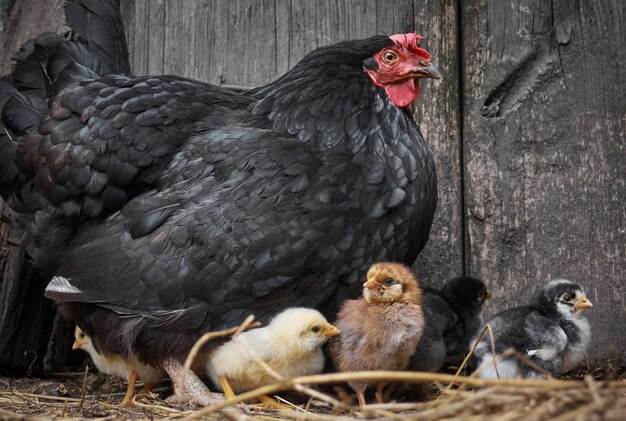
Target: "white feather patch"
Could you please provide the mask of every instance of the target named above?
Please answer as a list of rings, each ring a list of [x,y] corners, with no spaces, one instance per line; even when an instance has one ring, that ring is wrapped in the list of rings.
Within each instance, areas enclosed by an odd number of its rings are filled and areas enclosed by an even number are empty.
[[[535,350],[529,350],[527,353],[528,356],[536,356],[542,360],[546,361],[550,361],[557,357],[558,353],[559,355],[559,350],[551,347],[545,347],[547,348],[542,348]]]
[[[46,291],[59,293],[66,294],[81,294],[82,292],[81,290],[70,284],[69,279],[64,277],[58,276],[54,276],[51,280],[46,288]]]

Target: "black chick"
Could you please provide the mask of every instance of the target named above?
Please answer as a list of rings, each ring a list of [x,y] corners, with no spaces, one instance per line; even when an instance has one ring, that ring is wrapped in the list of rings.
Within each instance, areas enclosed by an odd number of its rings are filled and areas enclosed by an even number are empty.
[[[481,309],[484,301],[490,297],[485,285],[481,280],[469,277],[458,277],[448,281],[440,290],[432,288],[424,288],[424,294],[423,305],[426,323],[424,333],[410,362],[410,369],[418,371],[437,371],[448,365],[460,365],[471,344],[471,340],[476,336],[482,324]]]
[[[592,303],[586,298],[583,288],[578,284],[564,279],[557,279],[548,283],[537,291],[528,306],[511,308],[496,315],[488,322],[493,328],[496,354],[500,354],[513,347],[517,352],[547,371],[553,373],[565,373],[576,367],[582,360],[590,343],[591,331],[589,323],[583,312],[592,307]],[[485,335],[475,351],[475,362],[479,367],[478,376],[483,379],[504,378],[510,379],[518,377],[527,378],[542,377],[542,373],[513,355],[497,357],[497,374],[494,368],[492,350],[489,338]]]

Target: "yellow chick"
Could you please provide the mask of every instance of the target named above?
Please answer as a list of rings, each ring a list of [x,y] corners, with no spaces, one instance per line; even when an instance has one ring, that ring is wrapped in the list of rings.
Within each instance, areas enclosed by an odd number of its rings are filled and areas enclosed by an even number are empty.
[[[73,350],[81,349],[87,352],[100,372],[105,374],[117,376],[128,381],[128,386],[127,391],[121,405],[129,407],[134,406],[133,399],[135,382],[139,379],[143,380],[145,384],[145,390],[149,391],[163,378],[164,370],[139,362],[136,357],[127,358],[117,355],[104,355],[99,353],[94,347],[90,338],[77,326],[75,330],[75,341],[72,347]]]
[[[267,326],[241,333],[238,337],[224,344],[215,350],[209,358],[209,373],[215,383],[220,385],[227,399],[239,393],[276,382],[276,379],[267,372],[250,353],[249,350],[281,376],[289,378],[320,373],[324,367],[324,355],[321,347],[328,339],[340,333],[338,329],[329,323],[321,313],[314,309],[302,308],[290,308],[276,315]],[[272,406],[273,399],[265,397],[261,400],[268,406]]]

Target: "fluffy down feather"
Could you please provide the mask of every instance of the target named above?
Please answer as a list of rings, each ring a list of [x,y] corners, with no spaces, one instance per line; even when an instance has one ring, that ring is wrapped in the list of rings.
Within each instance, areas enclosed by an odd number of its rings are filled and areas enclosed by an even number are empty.
[[[316,310],[304,308],[290,308],[275,316],[267,326],[241,333],[238,337],[221,346],[211,354],[209,372],[215,384],[220,384],[220,378],[226,379],[235,393],[239,393],[276,382],[274,378],[257,362],[256,357],[263,361],[279,375],[289,378],[320,373],[324,367],[324,355],[321,347],[329,338],[340,333],[338,329],[328,323],[324,316]]]
[[[517,359],[515,356],[503,357],[499,356],[511,347],[547,372],[563,374],[573,369],[583,360],[591,338],[591,329],[588,321],[583,312],[592,307],[581,286],[565,279],[557,279],[548,283],[537,290],[528,306],[511,308],[496,315],[486,323],[491,324],[494,334],[497,370],[493,363],[493,354],[489,340],[485,336],[475,350],[473,365],[478,368],[478,376],[485,379],[502,378],[531,378],[542,377],[543,373]]]
[[[459,277],[447,281],[441,289],[424,288],[423,306],[425,318],[425,326],[424,333],[411,359],[410,368],[417,371],[438,371],[448,365],[459,366],[467,353],[483,323],[481,309],[484,303],[490,296],[483,282],[475,278],[467,277]]]
[[[367,280],[363,285],[363,298],[356,300],[346,300],[338,314],[335,324],[343,333],[330,343],[330,353],[337,371],[387,370],[402,370],[406,369],[424,330],[424,316],[422,308],[422,292],[409,268],[401,264],[385,262],[373,264],[367,273]],[[364,392],[368,383],[352,381],[348,384],[354,389],[361,405],[365,405]],[[377,383],[377,400],[382,401],[382,389],[385,383]]]

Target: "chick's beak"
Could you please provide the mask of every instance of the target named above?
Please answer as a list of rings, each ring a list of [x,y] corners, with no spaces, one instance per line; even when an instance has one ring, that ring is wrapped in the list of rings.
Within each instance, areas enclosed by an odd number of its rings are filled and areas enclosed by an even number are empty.
[[[329,325],[328,330],[324,333],[324,337],[329,338],[340,334],[341,332],[338,328],[332,325]]]
[[[74,342],[72,346],[72,349],[75,350],[81,349],[81,345],[77,340],[75,341]]]
[[[593,307],[593,304],[584,296],[583,296],[575,303],[574,307],[576,310],[580,310],[589,309]]]
[[[373,282],[368,281],[364,283],[363,287],[369,289],[374,289],[376,288],[376,284]]]

